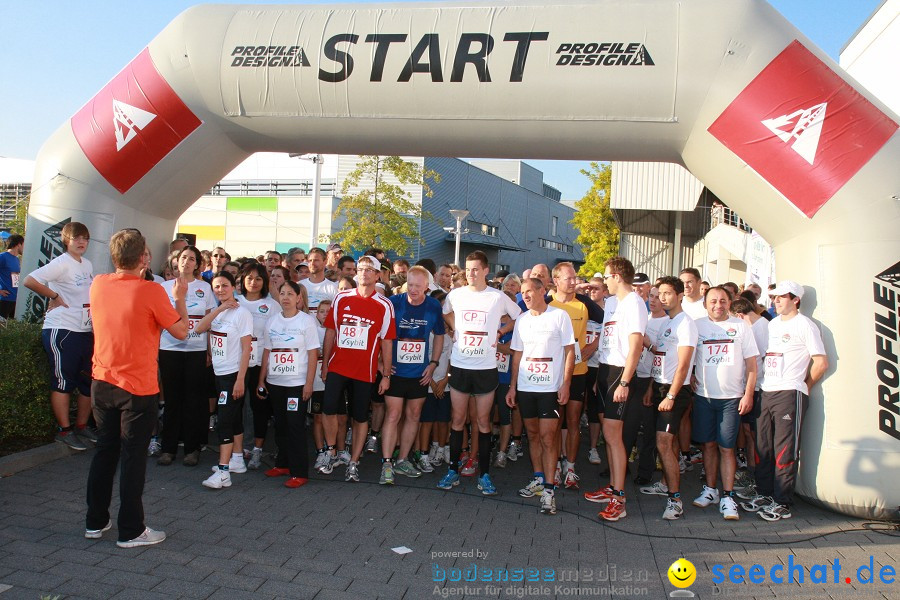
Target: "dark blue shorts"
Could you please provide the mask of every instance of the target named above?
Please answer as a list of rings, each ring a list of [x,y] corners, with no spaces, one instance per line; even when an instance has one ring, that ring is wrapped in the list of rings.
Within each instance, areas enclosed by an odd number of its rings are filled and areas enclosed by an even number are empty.
[[[49,380],[51,391],[70,393],[77,389],[81,395],[90,396],[91,386],[92,359],[94,336],[92,332],[78,332],[62,329],[42,329],[42,342],[50,363],[50,375]]]
[[[738,410],[740,398],[726,399],[710,399],[695,394],[692,418],[692,439],[700,443],[716,442],[722,448],[731,449],[735,447],[741,419]]]
[[[449,389],[445,388],[444,397],[439,399],[431,393],[428,393],[421,413],[420,420],[421,423],[431,423],[435,422],[444,423],[449,423],[451,419],[451,403]]]

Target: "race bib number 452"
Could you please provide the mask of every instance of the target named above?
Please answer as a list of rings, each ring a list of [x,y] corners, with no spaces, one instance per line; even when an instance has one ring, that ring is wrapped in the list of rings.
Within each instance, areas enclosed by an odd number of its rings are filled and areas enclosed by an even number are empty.
[[[525,360],[524,374],[526,382],[532,385],[549,388],[553,385],[553,362],[551,358],[529,358]]]

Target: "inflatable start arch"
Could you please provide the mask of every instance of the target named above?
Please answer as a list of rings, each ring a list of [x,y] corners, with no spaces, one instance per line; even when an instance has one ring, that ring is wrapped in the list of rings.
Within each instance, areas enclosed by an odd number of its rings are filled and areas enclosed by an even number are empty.
[[[28,224],[25,272],[58,253],[58,224],[70,219],[87,223],[95,241],[91,258],[100,271],[110,264],[103,243],[119,227],[137,226],[157,244],[170,240],[177,217],[236,164],[255,151],[666,161],[682,163],[776,247],[778,275],[810,285],[802,310],[820,321],[832,368],[813,393],[805,425],[799,493],[839,511],[869,517],[896,518],[900,499],[900,375],[897,313],[900,273],[900,140],[897,117],[862,89],[763,0],[618,0],[497,2],[316,6],[199,6],[182,13],[45,144],[38,159]],[[43,312],[37,298],[26,295],[19,310]]]

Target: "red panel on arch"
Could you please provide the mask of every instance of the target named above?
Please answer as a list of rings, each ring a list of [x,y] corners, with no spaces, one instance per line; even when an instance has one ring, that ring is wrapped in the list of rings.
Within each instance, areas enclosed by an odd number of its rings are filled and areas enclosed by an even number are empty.
[[[75,138],[91,163],[111,185],[124,194],[184,139],[200,126],[201,122],[182,101],[156,69],[146,47],[135,59],[120,72],[91,100],[72,117],[71,124]]]
[[[795,40],[770,63],[737,97],[709,128],[709,132],[764,178],[803,213],[810,218],[877,153],[898,128],[898,124],[867,100],[799,42]]]

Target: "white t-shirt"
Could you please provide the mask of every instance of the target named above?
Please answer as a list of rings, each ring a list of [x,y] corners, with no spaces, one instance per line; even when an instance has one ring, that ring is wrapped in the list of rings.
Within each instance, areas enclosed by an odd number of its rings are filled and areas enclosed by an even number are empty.
[[[589,345],[599,338],[602,334],[602,324],[596,322],[588,319],[586,330],[585,344]],[[587,359],[587,366],[590,368],[595,368],[599,366],[600,358],[600,353],[599,342],[598,346],[594,353]]]
[[[309,365],[308,351],[313,350],[320,350],[317,319],[306,313],[298,312],[294,317],[288,318],[279,312],[268,320],[262,340],[262,347],[269,350],[266,381],[271,384],[288,387],[305,386],[309,367],[314,369],[316,365]]]
[[[695,374],[698,384],[696,392],[699,396],[714,399],[729,399],[740,398],[744,395],[746,383],[746,359],[759,356],[759,352],[752,332],[742,319],[735,317],[730,317],[721,322],[715,322],[708,318],[695,320],[698,336],[698,341],[694,356]]]
[[[659,334],[661,328],[671,320],[665,313],[662,317],[650,317],[647,324],[646,335],[649,339],[653,341],[655,350],[655,341]],[[648,348],[644,348],[636,371],[637,376],[643,378],[650,378],[653,361],[653,353]]]
[[[608,351],[602,362],[609,365],[624,367],[629,349],[629,335],[637,333],[643,336],[646,330],[648,319],[648,311],[642,298],[636,293],[632,291],[617,303],[616,307],[610,318],[605,318],[603,333],[600,344]]]
[[[217,305],[216,300],[210,285],[206,281],[194,279],[188,285],[188,290],[185,301],[189,320],[188,324],[189,330],[187,339],[182,341],[175,338],[164,329],[160,338],[160,349],[184,352],[207,351],[207,333],[198,333],[194,330],[204,316],[211,310],[215,309]],[[169,280],[161,284],[166,292],[173,307],[175,306],[173,291],[175,280]]]
[[[752,330],[759,353],[757,360],[757,377],[756,390],[759,391],[764,377],[764,359],[768,344],[768,319],[761,317],[752,325]]]
[[[603,308],[604,310],[604,326],[609,321],[613,320],[613,316],[618,304],[618,299],[614,296],[610,296],[605,299]],[[601,328],[600,337],[600,342],[596,353],[595,353],[598,363],[608,364],[609,347],[604,345],[603,338],[603,331]]]
[[[708,312],[705,307],[703,298],[701,297],[698,301],[694,302],[690,301],[687,297],[683,297],[682,302],[682,310],[689,315],[692,319],[697,320],[703,318],[708,317]]]
[[[213,367],[216,375],[228,375],[239,371],[242,351],[241,339],[245,336],[252,336],[253,330],[253,321],[249,312],[240,306],[236,308],[226,310],[214,318],[209,333],[209,341]]]
[[[320,302],[324,300],[333,300],[339,291],[336,283],[326,279],[318,283],[312,283],[308,277],[300,281],[300,284],[304,286],[307,290],[308,296],[308,310],[310,314],[314,314]]]
[[[467,369],[480,370],[496,368],[496,342],[501,316],[505,313],[514,318],[518,317],[522,311],[506,294],[492,287],[487,287],[479,293],[469,286],[453,289],[447,296],[443,306],[443,314],[454,313],[454,341],[451,356],[451,365]]]
[[[696,348],[698,336],[697,328],[693,320],[686,313],[682,311],[661,328],[655,344],[654,359],[651,369],[653,377],[658,384],[672,384],[678,365],[678,348],[683,347]],[[683,385],[690,385],[691,369],[688,368]]]
[[[251,315],[253,319],[253,333],[251,339],[251,356],[249,366],[260,366],[262,358],[262,343],[268,322],[275,315],[281,313],[281,307],[279,302],[267,297],[252,301],[248,300],[242,295],[238,295],[237,299],[241,307],[245,308]]]
[[[517,381],[517,390],[529,392],[557,392],[562,385],[565,367],[565,346],[576,344],[570,317],[564,310],[549,306],[544,312],[538,315],[532,314],[530,310],[521,313],[517,318],[510,346],[512,350],[522,352]]]
[[[90,315],[90,288],[93,278],[92,263],[83,256],[79,262],[66,251],[45,265],[30,273],[31,277],[60,295],[60,299],[69,307],[58,307],[47,312],[44,317],[43,329],[61,329],[78,332],[92,332],[92,321]]]
[[[805,394],[810,393],[805,382],[808,371],[811,357],[826,354],[820,331],[814,322],[800,313],[786,322],[779,314],[768,325],[768,344],[764,359],[764,369],[765,377],[760,389],[764,391],[798,390]]]

